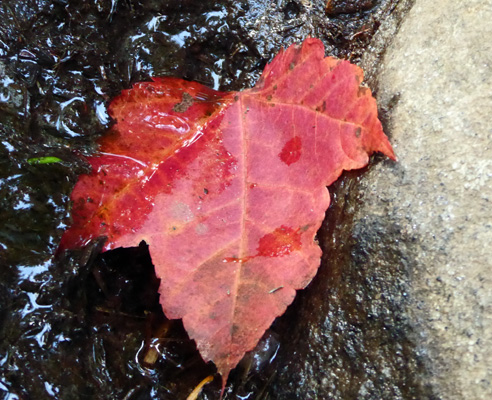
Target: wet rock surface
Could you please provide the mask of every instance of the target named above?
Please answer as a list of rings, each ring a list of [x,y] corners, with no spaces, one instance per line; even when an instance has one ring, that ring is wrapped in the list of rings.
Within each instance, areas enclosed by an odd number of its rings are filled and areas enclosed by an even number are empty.
[[[384,60],[384,69],[378,69],[386,49],[414,1],[362,1],[334,2],[346,8],[327,17],[323,0],[161,2],[155,1],[72,2],[35,0],[20,3],[11,0],[0,7],[0,398],[75,399],[81,398],[182,399],[206,376],[215,372],[213,365],[205,365],[178,322],[166,320],[157,302],[156,283],[146,246],[98,255],[98,242],[53,261],[60,235],[70,218],[69,193],[78,175],[86,170],[82,155],[94,151],[96,139],[112,124],[105,108],[109,99],[135,82],[156,75],[169,75],[194,80],[222,90],[239,90],[253,85],[267,62],[282,47],[310,36],[322,38],[329,54],[364,64],[371,88],[378,87],[387,131],[396,143],[398,164],[378,158],[368,172],[347,174],[334,188],[334,201],[318,237],[325,253],[319,275],[264,337],[258,346],[232,374],[224,397],[231,399],[319,399],[409,399],[478,398],[489,390],[486,352],[479,352],[491,342],[486,333],[487,277],[477,265],[486,265],[487,248],[477,243],[491,241],[483,208],[488,200],[486,150],[491,131],[478,123],[488,107],[484,106],[475,119],[459,110],[475,101],[463,93],[477,93],[462,82],[484,83],[485,78],[468,64],[465,70],[454,68],[448,81],[443,77],[452,52],[469,47],[445,43],[450,36],[460,40],[469,32],[477,32],[470,42],[480,42],[478,32],[467,28],[474,12],[486,12],[478,0],[462,10],[420,2]],[[460,60],[473,59],[481,72],[486,64],[486,53],[460,51]],[[217,399],[220,387],[218,379],[204,388],[202,399]],[[58,157],[62,162],[38,164],[34,157]],[[475,150],[466,158],[464,134]],[[445,21],[459,21],[452,36]],[[478,231],[465,218],[483,221]],[[477,238],[474,250],[460,244]],[[414,89],[419,79],[427,98]],[[454,106],[453,99],[462,99],[445,114],[443,106]],[[458,373],[461,363],[468,369],[464,377]],[[423,26],[437,29],[422,36]],[[434,68],[422,69],[423,59]],[[480,153],[484,160],[472,164]],[[470,204],[481,206],[468,211]]]
[[[483,399],[492,397],[492,319],[492,283],[489,272],[492,265],[492,231],[490,205],[492,197],[492,142],[491,117],[487,110],[492,107],[492,78],[490,72],[492,61],[492,45],[484,38],[492,36],[492,29],[488,22],[492,16],[491,2],[475,0],[465,3],[430,2],[418,0],[407,17],[391,49],[387,52],[379,78],[379,97],[383,108],[393,105],[388,123],[399,162],[392,166],[381,164],[361,185],[366,194],[359,218],[361,222],[381,215],[381,210],[376,211],[377,203],[385,202],[385,233],[381,239],[393,251],[399,250],[406,254],[413,253],[410,317],[419,333],[419,344],[428,357],[431,374],[428,379],[441,399]],[[393,241],[389,235],[391,226],[395,226],[413,240]]]
[[[301,295],[298,304],[301,324],[295,326],[284,349],[290,351],[290,360],[283,365],[275,381],[284,398],[298,398],[304,393],[313,398],[402,399],[484,399],[492,397],[492,366],[491,338],[492,283],[490,279],[492,234],[490,200],[492,195],[490,162],[492,155],[490,122],[490,90],[492,83],[490,67],[492,61],[489,40],[491,11],[489,2],[474,1],[463,4],[417,0],[405,18],[393,42],[383,57],[375,52],[368,52],[362,61],[377,92],[384,122],[399,159],[397,163],[385,161],[374,163],[360,180],[347,177],[338,183],[333,206],[327,214],[341,212],[344,225],[328,227],[320,237],[325,249],[324,264],[316,281]],[[373,43],[384,39],[394,28],[382,25]],[[320,308],[326,311],[317,315],[308,311]]]
[[[398,243],[412,243],[413,239],[396,224],[387,224],[384,217],[385,202],[373,203],[380,214],[363,216],[357,211],[364,200],[364,189],[360,189],[367,171],[362,175],[351,173],[335,184],[334,200],[319,236],[324,256],[318,276],[300,296],[289,312],[298,323],[289,327],[279,357],[284,359],[273,384],[281,399],[315,398],[348,399],[435,399],[432,388],[427,383],[426,357],[419,345],[419,337],[409,313],[412,303],[409,291],[411,287],[414,256],[412,247],[390,249],[385,239]],[[391,166],[391,162],[379,160],[380,164]]]

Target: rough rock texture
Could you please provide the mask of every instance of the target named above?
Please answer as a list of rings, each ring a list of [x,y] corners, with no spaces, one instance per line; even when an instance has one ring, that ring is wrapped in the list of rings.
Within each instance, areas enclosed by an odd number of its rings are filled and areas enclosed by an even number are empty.
[[[492,212],[489,205],[492,195],[492,44],[492,9],[490,0],[460,2],[417,0],[399,27],[389,19],[383,23],[362,63],[367,73],[369,85],[376,90],[384,123],[399,159],[397,163],[380,159],[362,176],[346,175],[334,188],[335,197],[319,239],[324,251],[323,263],[318,276],[289,311],[296,324],[290,327],[290,341],[282,344],[279,357],[289,360],[274,379],[273,386],[278,399],[316,398],[345,399],[437,399],[456,400],[492,398],[492,281],[490,274],[492,263]],[[392,34],[395,38],[386,52],[381,52],[381,44]]]
[[[389,110],[387,128],[399,160],[397,164],[381,163],[362,179],[363,205],[355,216],[355,226],[361,226],[372,220],[383,221],[381,241],[388,245],[388,254],[399,253],[414,260],[410,276],[410,304],[408,312],[420,337],[417,343],[428,356],[429,380],[438,396],[444,399],[492,399],[492,281],[490,272],[492,265],[492,113],[492,43],[492,5],[490,0],[475,0],[460,2],[417,0],[386,55],[379,76],[379,101],[382,108]],[[407,238],[402,242],[392,241],[391,231],[396,228]]]

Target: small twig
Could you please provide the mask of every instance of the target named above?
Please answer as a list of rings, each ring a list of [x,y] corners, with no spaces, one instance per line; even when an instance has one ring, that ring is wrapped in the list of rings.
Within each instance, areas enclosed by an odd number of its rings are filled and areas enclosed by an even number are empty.
[[[211,375],[208,376],[200,382],[190,394],[187,398],[186,400],[196,400],[202,389],[204,385],[205,385],[213,380],[213,376]]]

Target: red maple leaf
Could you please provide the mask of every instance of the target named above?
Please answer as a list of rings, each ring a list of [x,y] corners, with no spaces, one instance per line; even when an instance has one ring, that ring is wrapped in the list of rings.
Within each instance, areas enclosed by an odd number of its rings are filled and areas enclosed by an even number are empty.
[[[369,89],[360,86],[364,73],[349,62],[324,56],[324,47],[318,39],[308,39],[300,46],[294,45],[279,53],[267,67],[254,88],[236,93],[217,92],[197,83],[171,78],[156,78],[152,82],[138,83],[112,101],[109,110],[118,123],[100,142],[100,153],[89,159],[93,173],[81,176],[73,192],[73,225],[64,234],[60,248],[74,248],[102,235],[107,237],[104,250],[138,245],[141,240],[147,242],[160,284],[160,302],[168,318],[181,318],[190,337],[194,339],[203,358],[214,362],[225,383],[228,375],[247,351],[252,349],[275,318],[282,314],[295,297],[296,290],[304,288],[314,276],[320,263],[321,251],[314,238],[331,200],[326,187],[338,178],[342,171],[365,167],[372,152],[379,151],[394,159],[394,154],[377,117],[377,107]]]

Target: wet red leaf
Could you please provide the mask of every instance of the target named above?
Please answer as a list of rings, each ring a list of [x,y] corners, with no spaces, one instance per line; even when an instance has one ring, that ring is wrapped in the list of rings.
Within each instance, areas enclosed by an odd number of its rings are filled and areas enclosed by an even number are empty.
[[[100,236],[108,236],[104,249],[135,246],[144,239],[148,244],[157,275],[161,279],[160,298],[164,313],[170,318],[180,318],[204,359],[215,363],[224,380],[246,352],[252,349],[275,318],[282,314],[295,297],[296,290],[304,288],[312,279],[320,263],[321,250],[314,239],[330,201],[327,187],[345,170],[365,167],[372,152],[379,151],[394,159],[394,154],[378,120],[376,104],[369,89],[360,86],[363,71],[348,62],[324,57],[324,47],[318,39],[308,39],[300,46],[292,46],[278,54],[265,69],[255,88],[236,93],[220,93],[196,83],[172,78],[156,78],[153,82],[139,83],[113,100],[109,111],[118,124],[100,143],[100,153],[89,159],[93,174],[81,176],[73,192],[73,224],[62,238],[61,248],[74,248]]]

